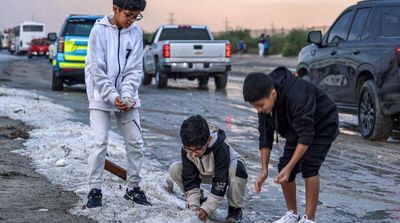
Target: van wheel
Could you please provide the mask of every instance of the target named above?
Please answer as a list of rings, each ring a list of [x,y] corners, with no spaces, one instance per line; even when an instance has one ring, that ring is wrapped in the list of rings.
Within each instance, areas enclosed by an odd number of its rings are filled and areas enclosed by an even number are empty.
[[[217,89],[225,89],[227,84],[228,78],[227,72],[226,72],[222,74],[214,77],[215,83]]]
[[[55,91],[62,91],[63,89],[63,79],[59,77],[58,76],[58,71],[53,71],[52,80],[52,90]]]
[[[380,141],[385,140],[391,135],[393,127],[393,121],[391,117],[384,114],[380,106],[380,102],[378,97],[375,83],[371,80],[364,83],[361,89],[358,105],[358,119],[360,132],[363,137],[370,140],[376,141]]]

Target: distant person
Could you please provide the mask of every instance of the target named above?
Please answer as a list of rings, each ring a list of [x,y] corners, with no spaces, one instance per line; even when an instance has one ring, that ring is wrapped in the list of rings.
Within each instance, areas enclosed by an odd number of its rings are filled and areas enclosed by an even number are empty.
[[[125,140],[127,163],[127,175],[125,199],[133,200],[133,202],[146,205],[150,204],[147,200],[144,192],[140,189],[139,184],[141,180],[140,173],[142,166],[142,154],[143,140],[141,134],[139,112],[140,103],[138,95],[138,89],[143,76],[142,65],[143,52],[142,41],[142,31],[134,23],[142,18],[141,12],[146,8],[146,0],[113,0],[113,9],[114,15],[110,17],[106,16],[102,19],[97,21],[90,33],[86,61],[85,75],[86,89],[89,102],[90,118],[90,123],[93,130],[94,136],[88,163],[88,167],[90,192],[88,196],[87,207],[92,208],[102,206],[102,194],[101,190],[103,170],[104,169],[110,124],[110,114],[114,113],[119,128]]]
[[[278,141],[278,133],[286,139],[283,154],[279,161],[278,167],[279,173],[273,181],[281,185],[288,209],[288,213],[274,223],[314,223],[320,188],[319,169],[338,134],[338,113],[335,103],[321,90],[307,81],[294,77],[286,67],[279,67],[267,75],[263,73],[252,73],[245,78],[243,89],[244,100],[248,102],[257,109],[259,121],[259,143],[262,171],[255,183],[255,192],[260,192],[263,184],[268,176],[268,166],[275,133]],[[296,189],[295,176],[301,172],[305,182],[305,195],[306,205],[305,214],[301,219],[298,213],[296,201]]]
[[[244,159],[231,146],[226,143],[226,139],[225,132],[217,127],[212,125],[208,125],[206,120],[199,115],[189,117],[181,125],[180,135],[183,146],[181,150],[181,161],[172,163],[169,170],[172,179],[177,184],[187,197],[187,207],[194,211],[198,211],[198,218],[204,222],[210,214],[218,208],[226,192],[229,206],[228,213],[226,218],[227,222],[240,222],[242,219],[242,209],[244,206],[244,198],[248,176]],[[202,196],[201,183],[211,184],[211,192],[206,199]]]
[[[265,39],[264,46],[264,53],[263,51],[264,54],[262,55],[267,56],[269,55],[270,43],[270,37],[267,35]]]
[[[247,48],[245,43],[244,40],[241,39],[238,43],[238,44],[237,48],[238,46],[239,57],[241,58],[242,55],[245,54]]]
[[[264,56],[265,45],[264,45],[266,40],[265,39],[265,34],[261,34],[258,41],[259,55],[259,56],[263,57],[261,56]]]

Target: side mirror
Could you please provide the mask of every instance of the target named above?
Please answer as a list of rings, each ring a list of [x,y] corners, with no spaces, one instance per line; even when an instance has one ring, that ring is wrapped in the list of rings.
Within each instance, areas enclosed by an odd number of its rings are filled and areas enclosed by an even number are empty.
[[[151,44],[149,40],[148,39],[144,39],[143,42],[143,44],[144,46],[149,45]]]
[[[47,37],[51,42],[55,42],[57,38],[57,33],[48,33]]]
[[[322,32],[320,31],[311,31],[308,33],[307,42],[312,43],[313,43],[319,46],[321,45],[322,37]]]

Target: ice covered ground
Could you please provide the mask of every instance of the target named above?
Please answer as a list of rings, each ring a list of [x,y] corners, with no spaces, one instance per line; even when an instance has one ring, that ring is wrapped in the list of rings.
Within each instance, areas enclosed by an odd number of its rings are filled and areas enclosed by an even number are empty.
[[[46,176],[55,184],[61,185],[66,190],[74,191],[80,197],[80,201],[71,212],[74,214],[87,216],[101,222],[178,222],[198,222],[195,212],[185,209],[185,201],[178,198],[183,196],[175,186],[175,196],[164,191],[163,186],[168,175],[167,171],[163,170],[159,167],[160,163],[156,160],[144,158],[142,173],[143,180],[140,186],[145,190],[153,206],[147,206],[135,205],[131,202],[123,199],[125,189],[123,181],[108,172],[104,172],[103,197],[103,207],[94,209],[84,209],[88,189],[86,179],[87,175],[86,169],[91,141],[91,127],[81,123],[69,121],[73,114],[71,109],[53,103],[47,98],[33,92],[0,87],[0,115],[23,121],[27,124],[36,127],[30,134],[30,139],[24,144],[25,148],[15,151],[21,154],[30,157],[34,160],[34,165],[38,172]],[[108,152],[108,158],[124,167],[125,159],[125,154],[122,137],[113,132],[110,132]]]
[[[31,91],[22,90],[0,87],[0,116],[7,116],[13,119],[17,119],[35,127],[30,133],[30,138],[25,144],[25,148],[15,151],[32,158],[37,171],[47,177],[55,184],[60,185],[66,190],[73,191],[80,197],[80,201],[71,212],[74,214],[87,216],[101,222],[198,222],[195,213],[185,209],[185,202],[182,193],[175,188],[175,194],[168,194],[163,188],[165,181],[168,177],[168,173],[156,159],[152,159],[145,155],[142,172],[143,180],[141,186],[146,192],[153,205],[152,207],[136,205],[123,199],[125,189],[123,180],[105,171],[103,189],[103,207],[95,209],[85,209],[84,206],[89,188],[86,181],[87,175],[86,169],[92,135],[90,126],[77,122],[70,121],[74,115],[74,111],[63,106],[53,103],[47,98]],[[109,140],[108,159],[122,166],[125,164],[125,153],[122,137],[111,130]],[[340,121],[357,124],[356,116],[340,114]],[[255,196],[248,196],[248,198],[256,198],[253,189],[254,176],[251,175],[247,191]],[[227,210],[218,209],[214,219],[224,219]],[[252,219],[254,214],[248,213],[246,218]],[[271,182],[266,182],[266,186],[272,186]],[[143,154],[148,154],[146,146]],[[248,164],[258,166],[258,162]]]

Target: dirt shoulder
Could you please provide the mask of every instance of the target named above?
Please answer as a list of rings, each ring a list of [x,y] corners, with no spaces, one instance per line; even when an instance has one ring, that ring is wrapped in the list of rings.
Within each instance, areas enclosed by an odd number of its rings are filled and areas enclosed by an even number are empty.
[[[68,212],[78,201],[78,197],[72,192],[68,192],[55,185],[52,185],[50,181],[35,171],[30,158],[11,152],[18,149],[24,148],[23,144],[29,136],[28,131],[32,128],[19,121],[12,120],[6,117],[0,117],[0,222],[92,222],[92,220],[79,216],[74,216]]]

